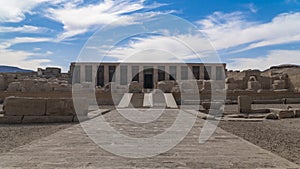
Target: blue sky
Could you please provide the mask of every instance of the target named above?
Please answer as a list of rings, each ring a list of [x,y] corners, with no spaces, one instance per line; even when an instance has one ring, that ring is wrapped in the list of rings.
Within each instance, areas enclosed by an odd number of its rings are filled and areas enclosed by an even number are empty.
[[[77,60],[78,55],[86,42],[97,30],[112,22],[117,21],[125,25],[134,25],[139,20],[162,14],[171,14],[182,18],[195,25],[217,51],[222,61],[226,63],[229,69],[242,69],[257,68],[263,70],[273,65],[286,64],[300,64],[300,1],[294,0],[258,0],[254,1],[244,0],[239,1],[227,0],[159,0],[155,1],[141,0],[121,0],[117,1],[109,0],[28,0],[12,0],[6,1],[2,0],[0,4],[0,65],[8,65],[35,70],[39,67],[58,66],[67,71],[70,63]],[[140,47],[159,45],[166,50],[176,48],[179,55],[186,56],[180,48],[172,46],[176,44],[160,36],[142,36],[125,47],[117,48],[115,59],[122,60],[122,56],[128,55],[132,50],[136,50]],[[192,46],[198,43],[195,37],[180,35],[180,38],[190,41]],[[144,54],[145,60],[149,59],[147,54]]]

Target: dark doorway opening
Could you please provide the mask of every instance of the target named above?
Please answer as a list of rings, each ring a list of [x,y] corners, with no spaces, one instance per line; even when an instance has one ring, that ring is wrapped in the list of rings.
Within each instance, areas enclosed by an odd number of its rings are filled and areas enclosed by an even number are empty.
[[[97,72],[97,86],[99,86],[103,87],[104,85],[104,66],[99,66]]]
[[[151,74],[145,74],[144,77],[144,88],[147,89],[153,89],[153,75]]]
[[[144,72],[144,89],[153,89],[153,68],[147,68],[149,69],[145,69]]]

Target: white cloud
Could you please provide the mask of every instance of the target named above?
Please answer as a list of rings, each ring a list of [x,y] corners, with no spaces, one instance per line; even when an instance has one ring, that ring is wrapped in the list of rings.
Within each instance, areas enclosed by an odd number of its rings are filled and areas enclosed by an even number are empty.
[[[1,49],[0,47],[0,63],[3,65],[7,65],[14,66],[26,69],[36,69],[39,67],[41,67],[41,65],[51,61],[48,59],[37,59],[31,58],[37,55],[34,53],[23,51],[17,51],[9,49]]]
[[[253,13],[257,13],[258,10],[256,6],[252,3],[248,4],[248,6],[249,10]]]
[[[47,28],[37,27],[36,26],[24,25],[25,26],[17,27],[10,27],[0,26],[0,32],[5,32],[3,33],[11,32],[15,32],[30,33],[40,33],[44,32],[48,30]]]
[[[18,22],[22,21],[25,17],[25,13],[30,13],[33,8],[42,3],[48,1],[46,0],[4,0],[0,1],[0,22]]]
[[[137,61],[150,62],[166,62],[185,61],[191,59],[197,59],[201,58],[207,61],[212,61],[216,62],[219,61],[215,51],[206,39],[198,35],[182,34],[181,35],[167,36],[154,36],[142,37],[135,38],[131,40],[125,45],[121,46],[117,46],[113,48],[107,53],[109,51],[99,51],[108,55],[107,56],[116,58],[121,61],[131,61],[139,62]],[[211,56],[210,60],[205,58]],[[104,50],[100,46],[99,50],[100,49]]]
[[[284,13],[274,17],[272,21],[266,23],[262,23],[247,21],[243,13],[237,12],[226,14],[219,12],[215,12],[213,15],[209,16],[205,19],[197,22],[200,26],[203,33],[204,33],[209,37],[213,44],[217,49],[224,49],[233,47],[237,47],[240,45],[246,45],[246,47],[240,49],[236,52],[272,45],[283,44],[300,41],[300,13]]]
[[[77,0],[1,0],[0,3],[0,22],[19,22],[25,19],[25,15],[26,13],[30,14],[34,13],[33,10],[35,8],[40,5],[44,3],[48,3],[50,5],[58,5],[62,3],[75,3],[79,1]]]
[[[133,23],[135,18],[133,14],[128,13],[133,13],[143,9],[156,8],[165,4],[160,4],[156,3],[148,5],[144,5],[144,0],[105,0],[96,4],[83,5],[81,0],[77,1],[74,1],[70,3],[64,3],[61,7],[57,8],[52,8],[48,9],[47,17],[48,17],[61,23],[64,25],[64,33],[60,35],[59,39],[64,39],[70,37],[87,32],[92,26],[109,24],[117,20],[120,24],[124,24]]]
[[[293,64],[300,65],[300,50],[271,50],[267,56],[263,56],[254,58],[240,58],[230,59],[234,62],[232,62],[227,65],[228,69],[236,70],[240,70],[255,69],[265,70],[271,67],[271,66],[285,64]]]
[[[51,39],[47,38],[42,38],[22,37],[16,37],[18,38],[11,39],[4,42],[0,43],[0,63],[3,65],[17,66],[18,67],[28,69],[35,69],[39,67],[41,67],[42,64],[50,62],[50,60],[48,59],[39,59],[34,57],[39,56],[47,56],[52,54],[51,50],[46,52],[47,53],[40,53],[34,52],[36,53],[26,51],[10,49],[11,46],[22,43],[31,43],[44,42],[51,41]],[[33,50],[37,49],[40,50],[37,48],[33,49]]]
[[[29,43],[46,42],[51,42],[52,40],[51,38],[47,38],[33,37],[16,37],[16,38],[8,40],[7,40],[4,42],[0,43],[0,48],[9,48],[14,45],[22,43]]]

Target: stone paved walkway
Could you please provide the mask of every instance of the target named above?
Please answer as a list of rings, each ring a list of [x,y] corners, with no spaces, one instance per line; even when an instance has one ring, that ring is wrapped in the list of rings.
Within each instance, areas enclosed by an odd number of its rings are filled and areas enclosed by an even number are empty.
[[[92,141],[85,133],[79,125],[60,131],[54,134],[18,148],[10,152],[0,155],[0,168],[41,168],[45,169],[56,168],[193,168],[197,169],[202,168],[218,168],[222,169],[237,168],[277,168],[281,169],[288,168],[299,168],[299,166],[271,153],[264,150],[246,141],[223,130],[218,128],[211,138],[205,144],[199,144],[199,134],[205,121],[198,118],[194,126],[185,139],[172,149],[155,157],[140,159],[136,159],[120,157],[103,150]],[[143,124],[139,125],[131,124],[118,113],[115,110],[104,115],[105,119],[112,123],[113,127],[119,130],[123,133],[137,138],[146,136],[150,137],[163,132],[163,128],[170,126],[174,121],[177,114],[176,110],[170,110],[162,115],[154,124]]]

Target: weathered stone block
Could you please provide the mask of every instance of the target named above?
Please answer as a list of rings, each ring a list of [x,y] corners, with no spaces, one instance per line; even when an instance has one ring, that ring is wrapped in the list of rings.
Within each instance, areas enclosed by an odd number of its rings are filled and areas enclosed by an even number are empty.
[[[142,86],[138,83],[140,82],[134,81],[130,83],[129,88],[129,93],[141,93],[142,91]]]
[[[167,91],[166,90],[166,83],[164,81],[160,81],[159,83],[158,81],[157,88],[163,92]]]
[[[247,90],[252,90],[256,91],[260,89],[261,89],[261,85],[260,82],[256,81],[248,81],[248,86]]]
[[[268,119],[273,120],[277,120],[278,118],[278,116],[274,113],[270,113],[268,114],[267,114],[265,118]]]
[[[20,124],[22,121],[23,116],[2,116],[4,117],[0,117],[0,124]]]
[[[287,111],[283,111],[279,112],[278,116],[280,117],[278,118],[294,118],[295,116],[294,111],[292,110],[285,110]]]
[[[185,82],[181,82],[181,89],[182,93],[193,93],[197,90],[195,88],[197,84],[196,83],[194,80],[194,82],[191,81],[183,81]],[[196,84],[192,84],[194,83]]]
[[[0,91],[2,91],[6,90],[7,86],[7,82],[4,76],[2,75],[0,75]]]
[[[295,117],[300,117],[300,109],[294,109],[294,113]]]
[[[72,88],[70,88],[72,87],[66,84],[61,84],[55,87],[54,88],[53,90],[55,91],[64,92],[70,92]]]
[[[203,80],[197,80],[198,90],[199,91],[203,88],[204,82]]]
[[[211,83],[210,81],[209,81],[204,81],[203,86],[203,90],[211,90],[211,86],[212,88]]]
[[[219,110],[223,104],[222,102],[202,102],[201,104],[203,108],[207,110],[210,109]]]
[[[22,119],[22,123],[60,123],[73,122],[73,120],[74,116],[24,116],[23,121]]]
[[[286,89],[286,81],[284,80],[274,80],[274,81],[272,85],[273,90]]]
[[[293,118],[295,117],[294,110],[280,109],[270,109],[270,112],[276,114],[280,119],[287,118]]]
[[[86,115],[88,111],[88,105],[87,100],[81,99],[76,99],[76,107],[76,111],[75,108],[73,103],[73,99],[69,98],[49,98],[51,99],[47,99],[47,102],[46,115],[51,116],[56,115],[63,116],[76,115],[76,112],[77,109],[77,113],[79,114],[83,114]]]
[[[175,81],[164,81],[165,83],[165,93],[171,93],[172,90],[175,85]]]
[[[5,115],[12,116],[24,116],[22,115],[31,116],[40,116],[45,115],[46,105],[46,99],[44,98],[39,98],[21,97],[7,97],[4,102],[4,106],[3,107],[5,114]]]
[[[19,82],[11,82],[8,86],[7,91],[10,92],[14,92],[21,91],[21,83]]]
[[[251,110],[252,99],[248,96],[238,96],[238,109],[240,113],[251,113],[251,112],[252,108]]]

